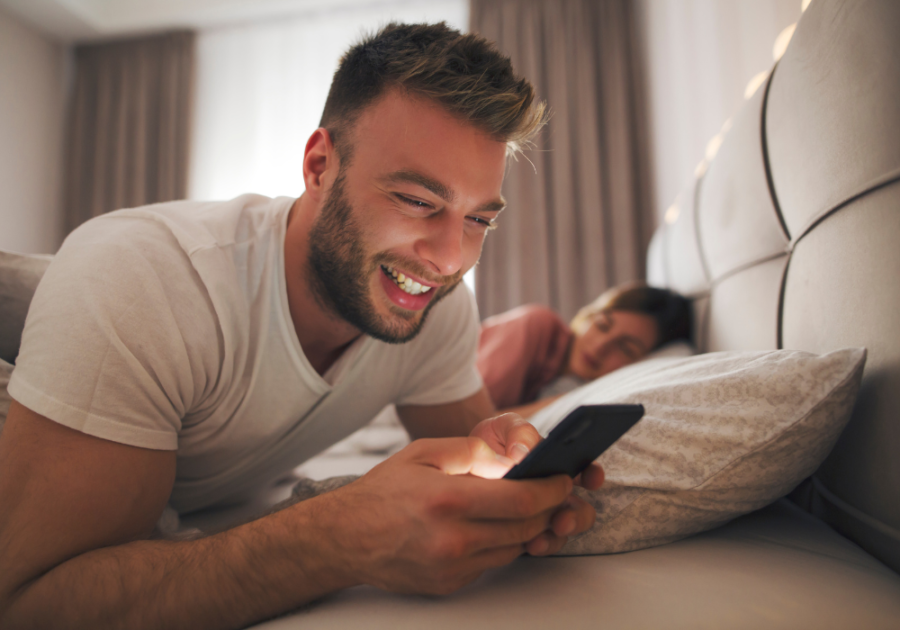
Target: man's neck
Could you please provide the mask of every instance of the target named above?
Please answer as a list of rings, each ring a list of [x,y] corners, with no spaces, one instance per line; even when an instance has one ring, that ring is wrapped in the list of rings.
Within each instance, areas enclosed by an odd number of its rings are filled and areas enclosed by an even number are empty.
[[[291,318],[303,352],[315,370],[322,376],[351,344],[361,335],[360,331],[323,307],[316,298],[310,285],[308,275],[308,238],[315,216],[315,209],[307,195],[303,195],[294,202],[289,214],[284,246],[286,285]]]

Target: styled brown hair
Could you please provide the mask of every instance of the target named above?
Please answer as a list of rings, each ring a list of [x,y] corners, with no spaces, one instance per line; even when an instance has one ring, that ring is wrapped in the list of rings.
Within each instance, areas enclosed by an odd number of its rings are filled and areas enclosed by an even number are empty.
[[[639,313],[652,317],[657,325],[658,336],[655,348],[680,339],[690,342],[692,335],[692,312],[690,302],[681,295],[666,289],[650,287],[641,281],[618,285],[602,293],[595,301],[581,309],[572,320],[571,327],[574,332],[580,335],[589,327],[594,316],[601,312],[617,310]]]
[[[449,112],[507,145],[510,155],[522,149],[546,121],[546,109],[543,102],[535,102],[534,88],[526,79],[515,75],[509,58],[501,53],[493,43],[478,35],[461,33],[442,22],[437,24],[409,24],[391,23],[351,47],[343,57],[333,79],[320,123],[329,133],[343,161],[348,163],[352,154],[352,142],[347,138],[362,111],[388,90],[394,88],[435,101]]]

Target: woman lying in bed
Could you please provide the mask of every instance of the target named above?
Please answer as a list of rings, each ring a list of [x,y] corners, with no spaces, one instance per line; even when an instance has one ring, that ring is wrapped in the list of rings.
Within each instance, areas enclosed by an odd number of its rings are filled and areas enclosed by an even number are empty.
[[[649,287],[642,283],[631,283],[609,289],[592,303],[582,308],[568,326],[550,309],[537,305],[526,305],[487,319],[482,323],[478,354],[478,368],[497,408],[503,411],[514,411],[527,418],[563,393],[640,359],[653,350],[675,340],[690,340],[691,324],[690,304],[684,297],[667,290]]]

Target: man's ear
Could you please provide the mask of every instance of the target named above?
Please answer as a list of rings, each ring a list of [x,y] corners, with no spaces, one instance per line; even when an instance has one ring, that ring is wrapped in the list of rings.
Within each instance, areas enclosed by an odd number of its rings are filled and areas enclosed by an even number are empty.
[[[339,160],[333,143],[329,133],[325,128],[318,128],[313,133],[306,144],[303,162],[303,174],[307,193],[316,200],[321,200],[330,188],[336,178],[339,171]]]

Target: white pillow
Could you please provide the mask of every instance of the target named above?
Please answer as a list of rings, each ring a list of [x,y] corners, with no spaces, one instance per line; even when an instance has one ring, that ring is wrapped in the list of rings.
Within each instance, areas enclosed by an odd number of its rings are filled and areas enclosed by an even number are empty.
[[[814,472],[828,454],[849,419],[862,376],[866,349],[844,349],[821,356],[798,351],[730,352],[706,354],[685,358],[660,358],[631,365],[574,390],[530,418],[544,437],[570,410],[582,404],[641,403],[645,408],[645,417],[599,459],[606,472],[606,482],[600,490],[580,494],[596,508],[597,521],[591,530],[571,540],[560,553],[567,555],[622,552],[667,543],[716,526],[777,500]]]

